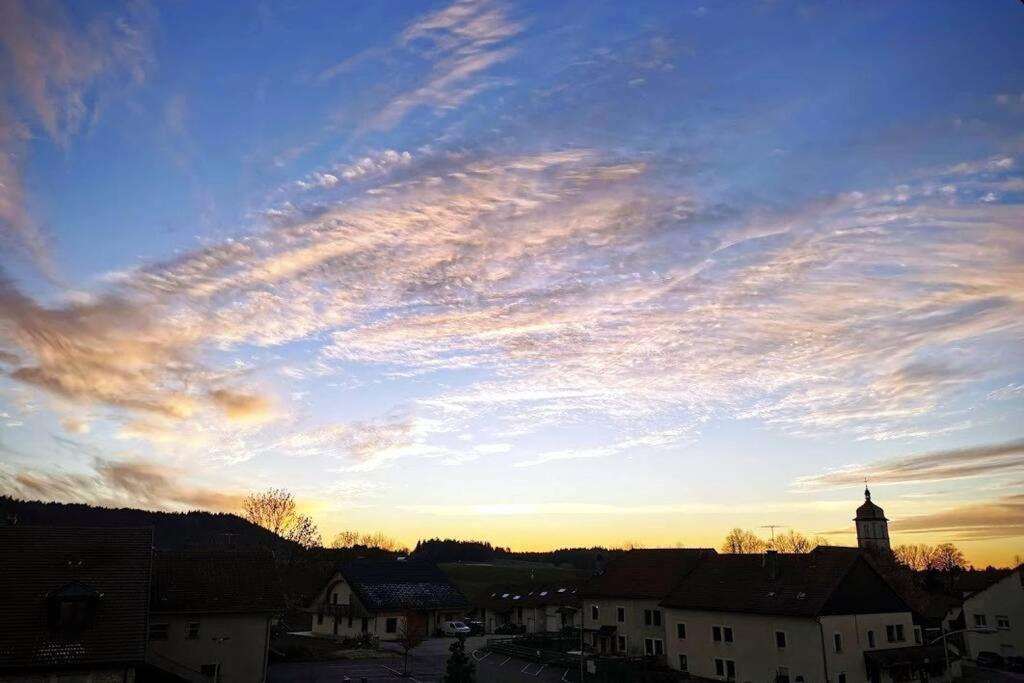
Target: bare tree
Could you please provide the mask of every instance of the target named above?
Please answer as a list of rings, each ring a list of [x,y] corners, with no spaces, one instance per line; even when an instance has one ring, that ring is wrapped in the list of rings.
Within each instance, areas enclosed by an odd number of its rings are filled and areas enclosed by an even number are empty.
[[[936,567],[936,549],[926,544],[897,545],[893,550],[893,554],[897,562],[910,569],[916,571],[924,571]]]
[[[360,537],[359,544],[371,548],[375,548],[391,552],[400,552],[408,550],[399,542],[379,531],[371,534],[364,534]]]
[[[942,571],[950,571],[958,569],[964,569],[967,565],[966,560],[962,552],[954,545],[950,543],[942,543],[935,547],[934,560],[935,569]]]
[[[781,534],[775,537],[774,543],[775,547],[779,552],[790,553],[807,553],[811,551],[816,547],[815,542],[795,530],[790,529],[787,533]]]
[[[410,651],[419,646],[427,637],[427,622],[417,618],[416,612],[408,608],[403,610],[401,623],[398,633],[398,643],[403,650],[404,658],[403,672],[405,676],[409,676],[408,661]]]
[[[322,542],[318,528],[311,518],[298,513],[295,501],[291,493],[281,488],[271,488],[266,491],[248,494],[243,501],[244,517],[249,521],[270,531],[282,539],[294,542],[306,548],[320,546]]]
[[[334,538],[331,544],[331,548],[339,549],[350,548],[358,544],[360,539],[360,533],[356,531],[340,531]]]
[[[721,548],[722,553],[755,553],[762,552],[767,548],[768,544],[753,532],[739,528],[733,528],[726,537]]]

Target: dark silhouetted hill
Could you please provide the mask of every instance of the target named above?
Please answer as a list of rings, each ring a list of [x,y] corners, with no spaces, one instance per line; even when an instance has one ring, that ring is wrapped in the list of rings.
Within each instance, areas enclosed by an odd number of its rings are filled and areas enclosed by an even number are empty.
[[[154,528],[154,544],[156,548],[169,550],[222,547],[282,549],[294,545],[234,514],[193,511],[181,513],[153,511],[125,508],[103,508],[89,505],[20,500],[0,495],[0,524],[16,523],[20,525],[112,527],[145,526]]]

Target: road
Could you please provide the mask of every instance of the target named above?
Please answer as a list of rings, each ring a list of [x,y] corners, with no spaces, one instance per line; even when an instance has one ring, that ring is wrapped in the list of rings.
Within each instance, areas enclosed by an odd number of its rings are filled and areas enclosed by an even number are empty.
[[[379,658],[350,661],[343,660],[277,663],[271,665],[268,677],[269,683],[339,683],[347,677],[354,683],[376,681],[410,680],[425,683],[435,683],[442,680],[452,638],[430,638],[411,653],[409,661],[410,678],[402,678],[403,658],[399,648],[387,642],[381,645],[387,651]],[[479,649],[484,643],[484,638],[467,639],[467,650],[477,663],[478,680],[498,683],[575,682],[577,672],[559,668],[553,668],[507,656],[487,653]]]

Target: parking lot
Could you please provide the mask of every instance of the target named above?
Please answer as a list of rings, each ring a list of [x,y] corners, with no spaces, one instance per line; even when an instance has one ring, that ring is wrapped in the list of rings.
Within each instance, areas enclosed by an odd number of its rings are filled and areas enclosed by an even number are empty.
[[[431,638],[413,651],[409,659],[410,678],[403,677],[403,655],[393,644],[382,644],[386,649],[379,658],[372,659],[274,663],[270,666],[268,680],[272,683],[331,683],[343,681],[347,678],[354,683],[361,681],[388,681],[401,679],[432,683],[443,679],[451,638]],[[575,682],[578,678],[577,672],[563,668],[554,668],[513,657],[488,653],[480,649],[484,644],[484,638],[469,638],[466,649],[477,663],[478,680],[500,683],[515,683],[545,681]]]

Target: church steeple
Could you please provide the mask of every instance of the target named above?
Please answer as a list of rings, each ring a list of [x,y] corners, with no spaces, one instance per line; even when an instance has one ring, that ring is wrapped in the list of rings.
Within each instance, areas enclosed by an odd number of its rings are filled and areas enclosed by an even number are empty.
[[[871,501],[871,494],[865,479],[865,488],[864,492],[865,502],[857,509],[855,520],[859,547],[868,550],[890,550],[887,520],[882,509]]]

